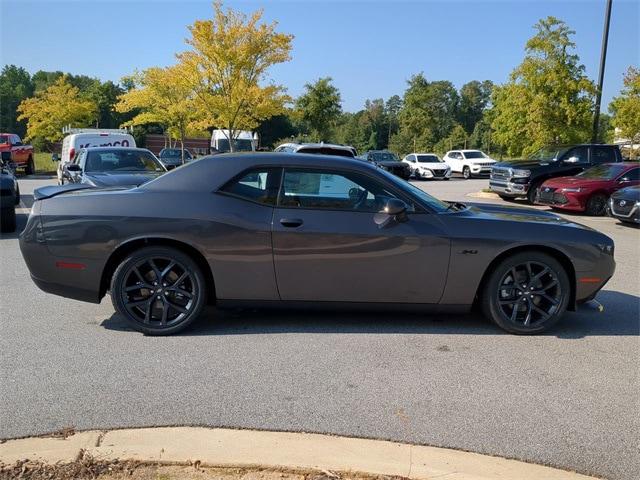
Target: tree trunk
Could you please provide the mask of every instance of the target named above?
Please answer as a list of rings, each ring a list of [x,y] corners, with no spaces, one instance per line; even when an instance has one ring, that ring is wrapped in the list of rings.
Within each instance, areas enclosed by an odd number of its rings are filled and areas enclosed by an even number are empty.
[[[229,150],[231,153],[235,152],[235,144],[233,140],[234,136],[234,131],[232,126],[228,126],[230,127],[227,130],[228,132]]]

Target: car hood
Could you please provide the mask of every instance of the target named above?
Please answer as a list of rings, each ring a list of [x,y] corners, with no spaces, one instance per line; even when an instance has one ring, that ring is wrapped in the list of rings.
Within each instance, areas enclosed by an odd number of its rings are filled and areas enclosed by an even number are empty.
[[[420,162],[415,164],[420,168],[435,169],[444,169],[442,170],[449,168],[447,164],[443,162]]]
[[[163,164],[168,165],[178,165],[182,163],[181,159],[180,157],[176,158],[170,157],[172,158],[161,158],[159,159]],[[190,159],[185,158],[185,162],[186,162]]]
[[[127,172],[97,172],[95,173],[85,173],[83,177],[83,183],[99,187],[132,186],[138,186],[143,184],[156,178],[166,172],[143,172],[139,173]]]
[[[640,201],[640,186],[631,186],[617,191],[611,196],[617,199],[624,199],[630,201]]]
[[[521,223],[539,223],[561,225],[580,228],[590,230],[594,230],[589,227],[583,225],[572,221],[550,212],[531,208],[502,206],[503,205],[484,204],[468,203],[466,213],[484,219],[506,221]]]
[[[554,162],[546,161],[542,161],[527,159],[516,159],[502,162],[498,162],[493,166],[499,167],[510,168],[527,169],[536,168],[544,165],[548,165]]]
[[[601,187],[610,183],[613,180],[599,179],[590,179],[577,176],[569,176],[565,177],[559,177],[550,179],[544,182],[543,187],[562,188],[569,188],[573,187],[592,188]]]

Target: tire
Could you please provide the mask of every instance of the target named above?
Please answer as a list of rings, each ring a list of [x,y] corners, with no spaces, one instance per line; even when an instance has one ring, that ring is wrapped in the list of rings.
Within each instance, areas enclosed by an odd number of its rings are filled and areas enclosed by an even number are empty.
[[[34,174],[35,170],[34,163],[32,156],[29,156],[27,164],[25,168],[25,173],[26,175],[30,175]]]
[[[15,206],[0,209],[0,231],[3,233],[8,233],[16,231],[16,219]]]
[[[19,205],[20,201],[20,192],[19,185],[17,185],[15,194],[15,198],[14,205]]]
[[[535,201],[537,197],[537,191],[539,188],[541,184],[541,182],[537,182],[539,183],[532,184],[529,189],[527,193],[527,199],[528,203],[533,204],[535,204]]]
[[[470,179],[471,177],[471,172],[469,167],[468,166],[464,166],[462,172],[464,179]]]
[[[607,211],[607,207],[608,197],[603,194],[594,194],[587,200],[585,212],[589,215],[594,216],[601,216],[605,215]]]
[[[482,289],[481,304],[484,315],[505,331],[515,334],[538,334],[550,328],[558,322],[567,309],[570,296],[570,280],[565,268],[554,258],[547,254],[535,251],[525,251],[508,257],[499,263],[489,275]],[[533,285],[529,284],[533,277]]]
[[[177,333],[185,329],[199,317],[205,305],[207,295],[206,284],[202,271],[191,257],[174,248],[157,246],[159,247],[146,247],[136,251],[123,260],[114,272],[111,283],[111,298],[115,310],[123,316],[131,327],[147,335],[169,335]]]

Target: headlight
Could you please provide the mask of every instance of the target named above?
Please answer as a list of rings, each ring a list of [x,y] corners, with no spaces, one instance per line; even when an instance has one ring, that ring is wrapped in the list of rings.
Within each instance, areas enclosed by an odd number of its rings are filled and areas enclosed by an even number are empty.
[[[561,190],[562,192],[575,193],[580,193],[583,189],[579,187],[573,187],[569,188],[562,188]]]
[[[521,178],[525,177],[529,177],[531,174],[530,170],[522,169],[513,169],[512,172],[512,176],[515,177],[521,177]]]

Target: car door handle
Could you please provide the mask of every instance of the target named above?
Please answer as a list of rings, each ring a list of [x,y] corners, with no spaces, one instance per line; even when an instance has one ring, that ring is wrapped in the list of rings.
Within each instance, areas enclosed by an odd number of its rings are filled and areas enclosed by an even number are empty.
[[[283,218],[279,221],[284,227],[293,228],[301,226],[303,224],[303,220],[301,219],[289,218]]]

